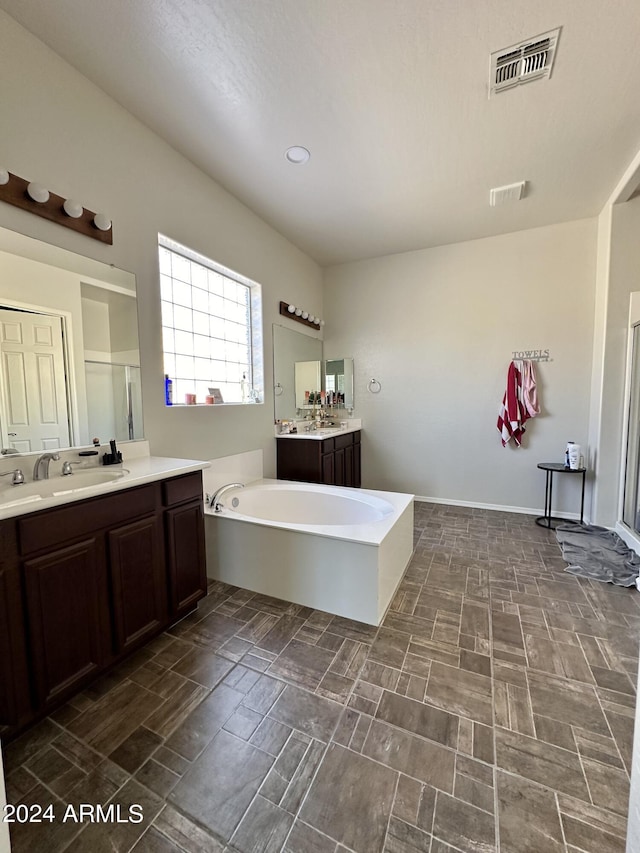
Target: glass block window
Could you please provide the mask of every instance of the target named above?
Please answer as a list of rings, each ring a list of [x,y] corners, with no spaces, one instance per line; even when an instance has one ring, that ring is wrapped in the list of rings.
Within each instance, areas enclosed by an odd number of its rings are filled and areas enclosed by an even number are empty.
[[[159,257],[164,363],[164,372],[170,381],[172,405],[260,403],[263,397],[261,289],[260,285],[159,234]]]

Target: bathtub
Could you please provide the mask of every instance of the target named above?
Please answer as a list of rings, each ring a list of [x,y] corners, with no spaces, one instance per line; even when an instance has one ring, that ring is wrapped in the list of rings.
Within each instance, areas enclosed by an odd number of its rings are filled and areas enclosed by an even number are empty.
[[[413,552],[413,495],[275,480],[260,480],[242,489],[229,490],[222,497],[223,510],[218,514],[205,507],[205,523],[208,576],[254,591],[373,625],[380,625]]]

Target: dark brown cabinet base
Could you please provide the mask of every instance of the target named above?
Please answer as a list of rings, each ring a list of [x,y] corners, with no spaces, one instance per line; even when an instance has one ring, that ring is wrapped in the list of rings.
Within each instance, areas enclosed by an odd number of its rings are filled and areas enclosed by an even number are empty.
[[[277,438],[277,478],[281,479],[360,488],[361,482],[361,431],[350,432],[323,439],[289,438]]]
[[[0,521],[0,734],[8,738],[53,709],[88,682],[197,606],[197,601],[207,593],[201,477],[200,471],[53,509]]]

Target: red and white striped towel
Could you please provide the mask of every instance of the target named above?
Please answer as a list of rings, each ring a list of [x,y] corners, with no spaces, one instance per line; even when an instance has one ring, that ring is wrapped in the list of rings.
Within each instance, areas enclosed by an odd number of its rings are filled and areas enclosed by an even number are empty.
[[[513,360],[508,369],[506,389],[500,409],[497,424],[497,428],[501,435],[502,446],[506,446],[513,437],[516,447],[521,446],[522,437],[525,431],[525,424],[528,419],[539,413],[539,409],[535,386],[536,380],[533,365],[528,360],[523,363],[522,373]],[[523,372],[526,378],[526,398],[523,389]]]

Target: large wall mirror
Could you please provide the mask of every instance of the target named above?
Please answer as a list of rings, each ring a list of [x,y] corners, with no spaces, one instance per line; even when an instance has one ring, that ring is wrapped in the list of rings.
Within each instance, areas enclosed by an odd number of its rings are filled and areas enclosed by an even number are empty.
[[[90,444],[95,436],[104,443],[113,438],[120,440],[143,439],[142,406],[135,275],[0,227],[0,443],[3,451],[34,452]]]
[[[324,360],[321,340],[274,323],[273,330],[274,385],[274,420],[293,419],[314,405],[309,400],[309,395],[320,391],[331,392],[335,401],[339,395],[340,402],[332,407],[341,410],[351,410],[354,405],[354,384],[353,359],[347,358]]]

